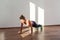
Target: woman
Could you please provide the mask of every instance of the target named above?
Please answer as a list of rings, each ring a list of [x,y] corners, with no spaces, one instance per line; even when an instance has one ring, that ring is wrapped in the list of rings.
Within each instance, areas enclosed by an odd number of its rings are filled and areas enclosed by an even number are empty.
[[[24,25],[28,27],[31,27],[31,33],[32,35],[33,31],[33,28],[32,27],[35,27],[36,28],[41,26],[42,25],[37,25],[35,21],[31,21],[27,19],[22,15],[18,18],[20,18],[21,26],[20,32],[18,33],[22,33],[23,24]]]

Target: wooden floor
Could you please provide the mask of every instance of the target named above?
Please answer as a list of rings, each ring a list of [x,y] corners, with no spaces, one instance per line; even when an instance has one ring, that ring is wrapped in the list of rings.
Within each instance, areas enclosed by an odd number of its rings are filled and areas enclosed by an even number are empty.
[[[60,26],[53,26],[49,27],[45,27],[45,34],[44,37],[45,35],[45,40],[60,40]]]
[[[33,33],[35,34],[30,35],[32,34],[26,33],[28,34],[30,34],[24,37],[21,36],[21,34],[18,34],[19,28],[12,28],[4,29],[0,29],[0,40],[60,40],[60,26],[52,26],[50,27],[46,27],[45,26],[44,31],[40,32],[42,31],[37,31]]]

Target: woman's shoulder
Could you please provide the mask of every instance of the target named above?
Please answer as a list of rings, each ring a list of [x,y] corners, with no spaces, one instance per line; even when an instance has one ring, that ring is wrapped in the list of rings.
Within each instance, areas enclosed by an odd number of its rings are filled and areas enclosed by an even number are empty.
[[[30,20],[25,20],[28,22],[30,22]]]

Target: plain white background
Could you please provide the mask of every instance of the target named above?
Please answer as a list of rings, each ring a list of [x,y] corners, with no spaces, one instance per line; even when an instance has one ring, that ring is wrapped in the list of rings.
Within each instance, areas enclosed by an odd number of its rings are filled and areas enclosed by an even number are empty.
[[[0,0],[0,28],[9,27],[20,27],[20,24],[19,17],[22,13],[27,19],[30,19],[30,12],[29,3],[32,2],[37,6],[40,6],[42,9],[44,6],[43,2],[44,4],[43,0]],[[36,23],[37,21],[37,15],[36,16]],[[37,12],[35,13],[37,14]]]
[[[60,23],[60,0],[45,0],[44,3],[44,12],[45,10],[44,16],[45,20],[44,18],[45,22],[44,20],[46,26],[47,25],[59,25]]]
[[[38,11],[37,13],[37,7],[39,7],[43,9],[44,9],[44,24],[47,25],[51,25],[60,24],[60,0],[0,0],[0,28],[5,27],[20,27],[19,17],[21,14],[25,14],[23,15],[28,19],[30,19],[30,13],[29,2],[33,2],[36,6],[36,21],[37,23],[37,18],[38,14],[37,16]]]

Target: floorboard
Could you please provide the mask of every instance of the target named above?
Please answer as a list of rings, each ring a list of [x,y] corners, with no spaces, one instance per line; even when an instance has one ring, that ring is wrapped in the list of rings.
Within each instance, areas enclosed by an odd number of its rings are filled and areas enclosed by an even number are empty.
[[[4,29],[0,29],[0,40],[60,40],[60,26],[50,26],[52,27],[48,26],[50,27],[44,27],[44,31],[40,32],[42,31],[36,31],[32,34],[30,34],[27,30],[26,33],[20,34],[18,34],[19,28],[10,28]],[[22,36],[21,37],[21,35],[22,35]]]

